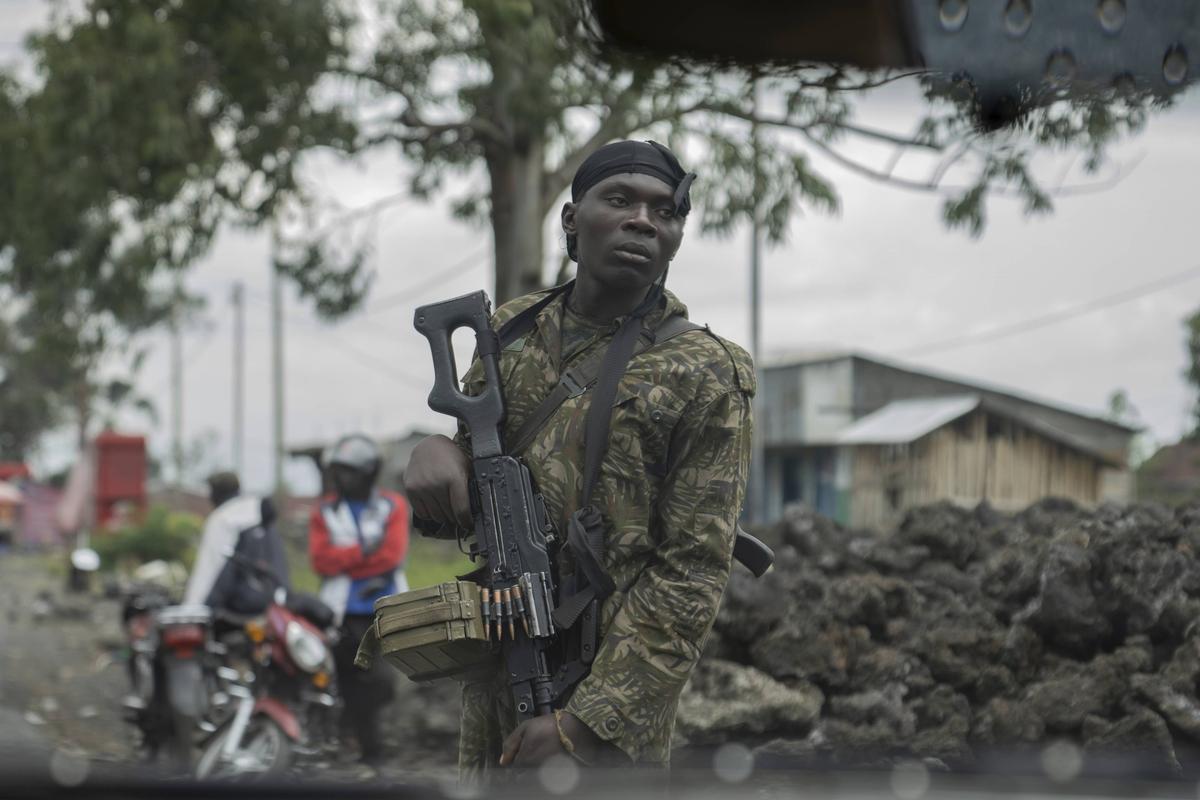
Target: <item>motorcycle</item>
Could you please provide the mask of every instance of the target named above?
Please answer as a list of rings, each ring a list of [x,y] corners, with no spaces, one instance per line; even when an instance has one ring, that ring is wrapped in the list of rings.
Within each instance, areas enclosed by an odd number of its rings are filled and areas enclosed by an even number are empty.
[[[157,615],[160,643],[159,654],[162,659],[167,702],[171,721],[171,754],[176,765],[190,769],[197,736],[203,729],[203,723],[212,710],[210,699],[214,693],[213,676],[219,657],[224,653],[211,641],[212,613],[206,605],[181,605],[162,608]]]
[[[162,666],[157,657],[159,642],[155,616],[160,609],[170,605],[171,599],[166,589],[155,584],[139,584],[125,591],[122,604],[122,622],[128,655],[127,667],[131,690],[122,703],[127,721],[136,727],[140,734],[140,747],[153,759],[170,738],[170,723],[163,688]]]
[[[174,767],[186,771],[191,769],[196,741],[200,732],[215,730],[214,714],[220,722],[223,695],[216,690],[215,671],[224,652],[224,647],[212,639],[212,615],[206,606],[171,605],[168,592],[160,586],[144,585],[127,593],[122,613],[129,653],[128,668],[132,691],[124,700],[125,716],[141,733],[142,745],[152,759],[165,749]]]
[[[224,666],[216,670],[223,692],[232,699],[232,713],[203,746],[195,771],[197,779],[276,775],[286,770],[295,759],[329,757],[338,752],[338,721],[341,705],[337,692],[331,648],[337,636],[332,610],[314,596],[290,592],[268,567],[230,552],[226,554],[276,586],[272,600],[264,614],[240,620],[229,613],[222,616],[225,625],[240,623],[249,651],[241,654],[247,667]]]

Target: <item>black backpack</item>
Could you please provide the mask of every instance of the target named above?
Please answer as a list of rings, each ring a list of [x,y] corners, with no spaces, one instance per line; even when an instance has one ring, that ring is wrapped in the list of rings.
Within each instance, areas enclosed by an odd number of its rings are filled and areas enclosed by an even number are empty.
[[[240,614],[259,614],[265,610],[278,586],[289,587],[288,567],[282,539],[275,525],[277,515],[270,498],[263,498],[261,518],[259,523],[240,532],[234,550],[240,558],[227,560],[206,601],[210,607]],[[277,581],[270,580],[239,561],[242,559],[266,566],[274,573]]]

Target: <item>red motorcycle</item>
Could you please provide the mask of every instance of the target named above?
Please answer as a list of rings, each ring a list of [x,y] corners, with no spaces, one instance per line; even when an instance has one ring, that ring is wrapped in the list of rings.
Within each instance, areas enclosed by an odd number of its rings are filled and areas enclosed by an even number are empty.
[[[193,743],[200,731],[214,729],[208,718],[216,710],[211,703],[213,683],[212,669],[219,660],[218,648],[210,637],[210,615],[207,607],[171,605],[168,591],[155,585],[136,586],[126,594],[122,614],[129,653],[128,669],[132,692],[123,701],[126,717],[141,732],[141,746],[150,759],[165,751],[177,769],[190,770]]]
[[[338,697],[331,648],[337,634],[332,610],[313,595],[289,592],[268,567],[231,555],[277,585],[274,597],[263,615],[246,619],[219,613],[217,625],[240,628],[240,636],[227,637],[228,654],[225,665],[216,671],[223,691],[233,702],[232,716],[207,740],[196,766],[196,778],[221,778],[275,775],[286,769],[297,757],[328,757],[337,751],[338,718],[342,707]],[[240,639],[242,646],[228,642]]]

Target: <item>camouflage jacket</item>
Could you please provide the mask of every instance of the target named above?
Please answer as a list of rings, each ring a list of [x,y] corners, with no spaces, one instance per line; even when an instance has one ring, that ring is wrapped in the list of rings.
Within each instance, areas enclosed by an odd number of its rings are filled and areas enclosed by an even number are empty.
[[[667,763],[679,694],[698,658],[717,611],[729,575],[736,523],[742,504],[750,456],[755,375],[751,359],[743,349],[701,329],[669,339],[632,359],[618,388],[611,421],[610,441],[593,501],[604,516],[607,531],[605,566],[619,589],[602,605],[600,646],[590,673],[576,688],[565,708],[635,761]],[[559,531],[563,531],[582,494],[585,419],[592,392],[563,402],[522,455]],[[564,299],[559,297],[538,314],[534,329],[501,352],[500,371],[507,409],[504,434],[510,439],[559,379]],[[466,773],[496,763],[500,743],[515,724],[503,702],[502,679],[489,688],[465,688],[460,763]],[[564,370],[607,345],[623,320],[619,319],[574,354]],[[493,317],[496,328],[541,297],[537,292],[503,305]],[[668,291],[663,305],[646,318],[652,327],[667,316],[686,315],[686,307]],[[475,393],[483,388],[482,369],[477,361],[464,378],[464,392]]]

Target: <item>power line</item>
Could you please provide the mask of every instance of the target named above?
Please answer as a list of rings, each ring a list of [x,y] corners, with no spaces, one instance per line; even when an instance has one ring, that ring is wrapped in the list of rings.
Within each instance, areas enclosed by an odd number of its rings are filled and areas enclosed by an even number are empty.
[[[400,305],[413,302],[414,298],[424,292],[441,284],[450,279],[469,272],[481,264],[475,260],[488,248],[488,243],[484,242],[468,255],[433,274],[423,281],[401,290],[388,294],[358,314],[347,319],[370,324],[367,317],[381,311],[385,311]],[[247,287],[248,295],[257,302],[264,302],[257,296],[257,288]]]
[[[437,286],[449,279],[468,272],[479,265],[476,260],[488,246],[486,241],[468,255],[433,274],[425,280],[415,285],[391,294],[382,298],[364,311],[364,316],[376,313],[403,304],[412,302],[414,297],[429,289]]]
[[[1064,310],[1048,313],[1005,325],[997,326],[986,330],[896,351],[893,355],[900,356],[926,355],[995,340],[1045,327],[1099,310],[1117,305],[1155,293],[1200,276],[1200,264],[1189,269],[1109,295],[1091,300]]]
[[[329,327],[313,320],[302,319],[285,314],[285,322],[290,325],[303,327],[308,332],[320,334],[318,342],[343,354],[374,370],[383,370],[387,376],[406,384],[425,389],[431,388],[432,383],[430,378],[416,376],[398,368],[394,363],[350,344],[344,339],[337,338]],[[246,296],[253,302],[260,305],[265,302],[251,294]]]
[[[183,361],[189,366],[194,365],[205,353],[216,338],[215,331],[222,325],[225,318],[225,313],[223,309],[201,327],[207,329],[201,332],[207,332],[211,334],[202,339],[190,353],[185,351]],[[149,396],[156,397],[162,393],[170,379],[169,375],[155,383],[155,389]],[[187,336],[186,330],[181,335]],[[198,332],[193,329],[193,333]]]
[[[398,369],[395,365],[384,359],[350,345],[343,341],[335,341],[323,340],[328,345],[338,350],[341,354],[350,356],[364,365],[379,370],[383,370],[390,376],[409,385],[426,390],[432,387],[432,380],[428,378],[418,377]]]
[[[362,217],[377,213],[391,206],[412,199],[408,191],[401,191],[383,197],[359,207],[346,210],[324,224],[320,228],[311,238],[315,240],[323,238],[335,229]]]

